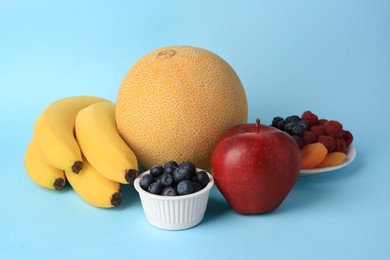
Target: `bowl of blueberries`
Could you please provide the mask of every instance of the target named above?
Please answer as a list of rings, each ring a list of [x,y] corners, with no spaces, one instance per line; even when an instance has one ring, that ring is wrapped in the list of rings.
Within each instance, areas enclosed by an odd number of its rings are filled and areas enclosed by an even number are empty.
[[[149,223],[156,227],[167,230],[178,230],[187,229],[195,226],[201,222],[205,213],[209,197],[210,191],[214,184],[214,180],[211,174],[204,170],[196,168],[194,164],[190,162],[183,162],[178,164],[176,161],[170,161],[162,165],[156,165],[151,168],[137,177],[134,182],[134,186],[140,197],[144,212]]]

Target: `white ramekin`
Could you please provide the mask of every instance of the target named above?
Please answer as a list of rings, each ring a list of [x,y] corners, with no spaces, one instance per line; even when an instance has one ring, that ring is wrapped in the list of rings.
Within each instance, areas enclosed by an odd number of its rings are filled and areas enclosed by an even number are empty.
[[[165,196],[152,194],[142,189],[139,183],[142,176],[150,172],[146,171],[136,178],[133,185],[139,194],[143,209],[149,223],[158,228],[169,230],[181,230],[190,228],[200,223],[204,217],[209,197],[210,191],[214,184],[214,180],[211,174],[208,172],[209,180],[208,185],[198,192],[192,194],[177,196]],[[199,172],[201,169],[197,169]]]

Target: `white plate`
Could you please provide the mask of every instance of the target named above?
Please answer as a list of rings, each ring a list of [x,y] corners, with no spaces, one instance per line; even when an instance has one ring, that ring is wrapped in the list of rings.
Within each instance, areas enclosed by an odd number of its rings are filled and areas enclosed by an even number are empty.
[[[327,172],[336,170],[347,166],[348,165],[355,159],[356,155],[356,150],[354,146],[352,145],[350,145],[345,161],[341,164],[336,166],[327,167],[310,169],[302,169],[299,176],[311,176],[316,175]]]

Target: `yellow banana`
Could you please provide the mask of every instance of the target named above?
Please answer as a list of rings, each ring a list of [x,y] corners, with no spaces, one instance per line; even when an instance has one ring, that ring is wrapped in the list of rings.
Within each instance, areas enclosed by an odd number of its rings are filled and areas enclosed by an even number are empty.
[[[54,167],[50,164],[43,158],[42,154],[33,138],[29,143],[25,152],[24,161],[25,166],[28,176],[37,184],[42,187],[55,190],[61,190],[66,182],[64,171]]]
[[[83,164],[80,149],[74,136],[75,119],[78,112],[83,108],[97,102],[106,101],[106,99],[90,96],[73,96],[58,100],[48,106],[38,118],[34,126],[34,137],[44,157],[50,164],[59,169],[66,171],[71,171],[77,174],[82,168]]]
[[[68,181],[78,195],[88,203],[94,206],[104,208],[108,208],[115,207],[120,205],[122,200],[122,194],[120,190],[120,183],[112,181],[106,178],[93,168],[91,164],[84,158],[83,163],[84,161],[83,169],[77,174],[70,172],[65,172]]]
[[[77,115],[75,128],[76,138],[83,154],[90,163],[96,170],[107,178],[111,180],[125,184],[131,183],[138,176],[138,162],[136,157],[131,149],[120,136],[115,124],[115,104],[108,101],[93,104],[81,110]]]

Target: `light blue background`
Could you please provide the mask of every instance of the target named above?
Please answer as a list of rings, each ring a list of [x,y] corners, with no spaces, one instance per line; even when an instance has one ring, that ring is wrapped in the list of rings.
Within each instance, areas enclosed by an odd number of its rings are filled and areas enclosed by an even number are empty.
[[[390,259],[389,245],[390,239],[389,139],[390,57],[390,0],[329,1],[172,1],[23,1],[3,0],[0,4],[0,64],[1,110],[0,155],[1,161],[0,200],[0,259],[159,259],[163,257],[173,259]],[[267,215],[244,216],[233,213],[216,188],[212,192],[204,222],[186,231],[172,232],[156,229],[147,222],[136,194],[131,186],[123,187],[124,201],[120,208],[107,210],[94,208],[80,199],[70,187],[58,192],[42,189],[29,180],[23,165],[24,150],[32,134],[33,123],[39,114],[48,104],[61,97],[76,95],[98,95],[114,101],[122,79],[131,65],[143,55],[159,47],[182,44],[198,46],[211,50],[229,62],[242,80],[249,101],[249,121],[260,117],[263,123],[270,123],[273,116],[299,114],[308,109],[325,118],[339,120],[354,133],[358,157],[348,168],[315,177],[300,178],[280,208]]]

